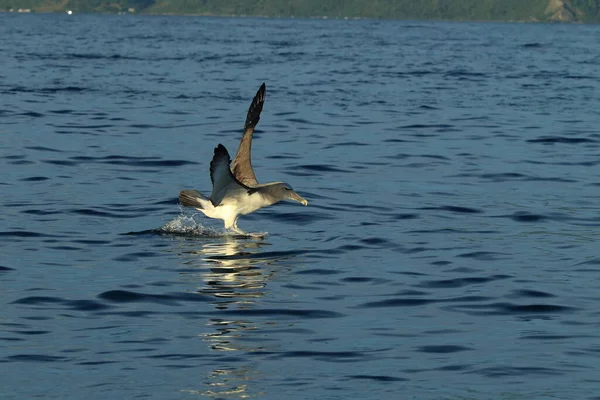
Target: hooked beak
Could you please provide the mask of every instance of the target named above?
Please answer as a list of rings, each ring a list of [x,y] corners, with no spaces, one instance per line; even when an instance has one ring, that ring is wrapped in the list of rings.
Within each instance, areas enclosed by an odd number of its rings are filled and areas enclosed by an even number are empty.
[[[308,201],[304,198],[297,194],[296,192],[292,191],[289,198],[292,200],[298,201],[299,202],[306,206],[308,205]]]

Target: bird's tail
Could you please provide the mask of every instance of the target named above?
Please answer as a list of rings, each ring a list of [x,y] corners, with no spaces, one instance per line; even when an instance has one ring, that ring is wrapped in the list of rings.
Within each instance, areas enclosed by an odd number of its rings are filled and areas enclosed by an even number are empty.
[[[179,195],[179,200],[182,206],[191,207],[199,209],[203,209],[205,203],[209,201],[206,197],[199,192],[195,190],[182,190]]]

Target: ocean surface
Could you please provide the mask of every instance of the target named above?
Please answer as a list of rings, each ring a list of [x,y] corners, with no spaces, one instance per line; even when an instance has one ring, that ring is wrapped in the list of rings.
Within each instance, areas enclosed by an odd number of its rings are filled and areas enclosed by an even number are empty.
[[[600,399],[600,25],[475,23],[82,15],[0,15],[0,397],[6,399],[446,399]],[[270,233],[265,239],[240,238],[225,232],[221,221],[179,206],[177,196],[183,188],[210,194],[209,162],[219,142],[235,153],[250,101],[263,81],[267,83],[267,98],[253,145],[253,162],[259,182],[284,180],[309,201],[308,207],[287,201],[239,219],[242,230]]]

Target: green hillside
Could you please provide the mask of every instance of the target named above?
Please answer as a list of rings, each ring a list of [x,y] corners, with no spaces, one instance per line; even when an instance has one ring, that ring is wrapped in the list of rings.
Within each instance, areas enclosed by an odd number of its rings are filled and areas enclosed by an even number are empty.
[[[35,12],[63,12],[69,9],[76,13],[83,12],[126,12],[133,8],[135,13],[158,14],[240,15],[257,16],[303,17],[360,18],[462,20],[535,21],[600,22],[600,0],[411,0],[217,0],[0,0],[0,10],[30,9]]]

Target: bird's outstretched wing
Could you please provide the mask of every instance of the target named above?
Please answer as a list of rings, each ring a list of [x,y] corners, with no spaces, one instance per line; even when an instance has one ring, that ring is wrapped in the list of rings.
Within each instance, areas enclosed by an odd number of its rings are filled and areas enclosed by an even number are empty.
[[[266,92],[266,86],[264,82],[260,87],[253,99],[248,111],[244,127],[244,131],[235,157],[232,164],[231,169],[236,179],[243,184],[252,186],[258,184],[257,180],[254,173],[251,162],[251,147],[252,137],[256,126],[260,119],[260,114],[263,108]]]
[[[214,150],[214,155],[210,165],[210,173],[213,189],[210,198],[211,203],[216,207],[228,196],[232,196],[241,192],[247,192],[249,188],[237,180],[233,175],[230,169],[230,156],[226,148],[220,143]]]

